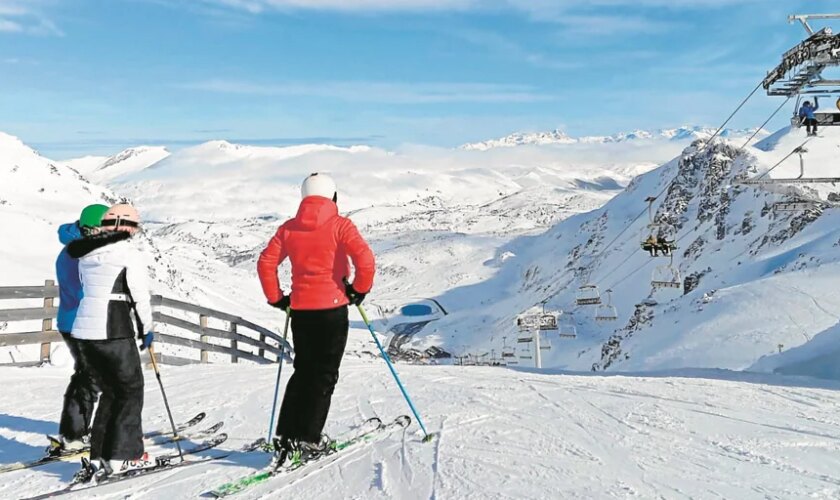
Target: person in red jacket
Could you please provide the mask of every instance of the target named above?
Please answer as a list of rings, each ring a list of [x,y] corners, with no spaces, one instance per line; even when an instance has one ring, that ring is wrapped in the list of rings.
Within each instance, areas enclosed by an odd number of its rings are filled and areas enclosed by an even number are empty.
[[[290,313],[294,348],[294,372],[287,384],[276,429],[276,447],[275,466],[279,467],[288,459],[305,460],[327,451],[331,445],[330,439],[322,435],[334,389],[339,377],[339,367],[346,345],[349,328],[348,304],[360,305],[372,287],[375,270],[374,254],[350,219],[338,215],[336,185],[329,176],[314,172],[301,184],[302,199],[296,216],[282,224],[259,257],[258,272],[263,290],[269,304]],[[291,262],[292,274],[291,292],[287,294],[281,289],[277,273],[278,267],[287,257]],[[355,270],[353,284],[345,284],[351,273],[350,260]]]

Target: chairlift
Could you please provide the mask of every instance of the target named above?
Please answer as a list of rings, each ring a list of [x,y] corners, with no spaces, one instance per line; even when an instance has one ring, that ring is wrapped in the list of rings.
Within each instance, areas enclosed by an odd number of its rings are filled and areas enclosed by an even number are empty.
[[[530,334],[526,336],[521,336],[517,337],[517,343],[529,343],[533,342],[533,336]]]
[[[682,282],[679,271],[673,263],[673,254],[668,264],[656,267],[653,272],[651,282],[651,284],[654,289],[668,288],[679,288],[682,286]]]
[[[618,319],[617,308],[613,306],[611,300],[611,296],[612,290],[606,290],[607,300],[606,304],[603,304],[598,307],[594,319],[598,322],[614,321]]]
[[[673,251],[677,249],[675,242],[673,227],[665,223],[655,221],[655,217],[653,209],[653,203],[657,198],[649,195],[645,200],[648,204],[649,221],[647,237],[642,241],[640,245],[643,250],[649,252],[652,257],[657,257],[660,253],[664,256],[670,255]]]
[[[597,285],[591,284],[585,284],[578,288],[576,296],[576,305],[597,305],[601,303],[600,293]]]
[[[545,335],[540,337],[540,349],[543,350],[550,350],[552,347],[551,342],[547,335]]]
[[[804,125],[804,118],[799,116],[801,105],[813,99],[815,105],[819,106],[818,101],[819,97],[827,97],[833,94],[840,92],[840,90],[828,91],[822,91],[815,90],[811,91],[805,91],[797,96],[795,105],[791,119],[791,126],[798,129]],[[840,125],[840,98],[838,98],[835,103],[836,110],[830,109],[826,110],[818,107],[813,113],[817,122],[817,126],[835,126]]]
[[[809,210],[814,210],[822,208],[822,203],[815,201],[798,199],[796,200],[781,202],[777,202],[772,205],[773,211],[777,213],[782,212],[803,212]]]
[[[774,178],[766,177],[766,173],[756,178],[743,178],[736,180],[737,183],[745,185],[761,185],[784,184],[815,184],[828,183],[835,185],[840,181],[840,177],[805,177],[804,169],[805,165],[805,161],[804,157],[808,150],[804,148],[804,143],[797,147],[777,164],[773,168],[779,165],[789,157],[796,153],[799,157],[800,174],[794,178]]]
[[[575,339],[577,336],[577,331],[575,325],[568,323],[560,323],[558,331],[558,336],[562,339]]]
[[[508,358],[515,357],[515,350],[514,346],[508,346],[506,342],[507,337],[503,337],[503,344],[502,348],[501,353],[502,358]]]

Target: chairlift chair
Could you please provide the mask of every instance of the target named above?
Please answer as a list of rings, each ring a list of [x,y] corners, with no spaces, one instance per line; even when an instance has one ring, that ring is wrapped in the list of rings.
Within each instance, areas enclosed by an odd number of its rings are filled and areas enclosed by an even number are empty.
[[[773,212],[801,212],[814,209],[818,209],[822,206],[819,202],[808,200],[791,200],[793,201],[777,202],[772,205]]]
[[[836,93],[840,91],[820,91],[814,90],[809,93],[798,94],[791,120],[791,126],[798,129],[804,125],[804,119],[799,116],[799,111],[803,102],[812,100],[816,102],[819,97],[827,97],[832,94]],[[822,108],[815,110],[814,115],[818,126],[836,126],[840,125],[840,97],[835,101],[835,105],[838,111],[830,110],[826,110]]]
[[[671,257],[669,264],[658,266],[654,269],[651,280],[651,284],[654,289],[669,288],[680,288],[682,284],[681,276],[677,267],[673,265],[673,254]]]
[[[612,290],[606,290],[607,299],[607,303],[599,306],[596,311],[595,317],[594,319],[598,322],[614,321],[618,319],[617,308],[611,304],[611,296]]]
[[[540,337],[540,349],[543,350],[550,350],[552,347],[551,342],[547,335],[545,335]]]
[[[501,354],[502,358],[508,358],[515,357],[515,351],[514,347],[510,346],[512,347],[504,347],[502,350]]]
[[[566,323],[562,323],[559,325],[558,336],[562,339],[575,339],[577,336],[577,332],[576,327],[572,324]]]
[[[576,304],[579,305],[597,305],[601,303],[600,293],[597,285],[591,284],[585,284],[577,289]]]

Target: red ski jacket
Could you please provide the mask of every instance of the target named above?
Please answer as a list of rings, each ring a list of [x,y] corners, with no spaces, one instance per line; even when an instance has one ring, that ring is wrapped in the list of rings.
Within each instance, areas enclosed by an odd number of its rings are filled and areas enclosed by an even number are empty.
[[[284,297],[277,274],[277,267],[288,257],[292,268],[291,308],[297,310],[315,310],[335,308],[349,303],[342,280],[350,275],[348,256],[356,270],[352,285],[357,292],[366,293],[372,288],[375,269],[374,255],[352,222],[347,218],[340,216],[336,205],[332,200],[319,196],[308,196],[302,200],[296,216],[283,224],[262,252],[258,261],[258,273],[264,293],[269,303],[275,303]]]

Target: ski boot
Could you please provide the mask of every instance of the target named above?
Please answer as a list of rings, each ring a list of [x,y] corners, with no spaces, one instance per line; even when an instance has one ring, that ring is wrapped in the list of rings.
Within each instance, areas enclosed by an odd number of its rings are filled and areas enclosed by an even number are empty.
[[[75,473],[72,480],[72,484],[77,484],[90,482],[98,472],[98,468],[87,458],[81,458],[81,466],[80,470]]]
[[[289,467],[299,467],[305,463],[322,457],[332,453],[335,449],[335,442],[326,435],[322,433],[321,438],[318,442],[311,442],[298,439],[294,439],[279,437],[274,439],[275,455],[272,461],[272,467],[276,470],[287,464]]]
[[[62,436],[54,437],[48,435],[49,445],[46,450],[47,456],[54,457],[58,457],[83,450],[89,446],[89,436],[83,436],[81,439],[69,440]]]
[[[113,475],[124,474],[135,470],[139,470],[155,466],[159,463],[149,456],[148,452],[144,452],[139,458],[126,460],[107,460],[101,459],[99,469],[94,475],[94,481],[98,481],[106,476]]]

